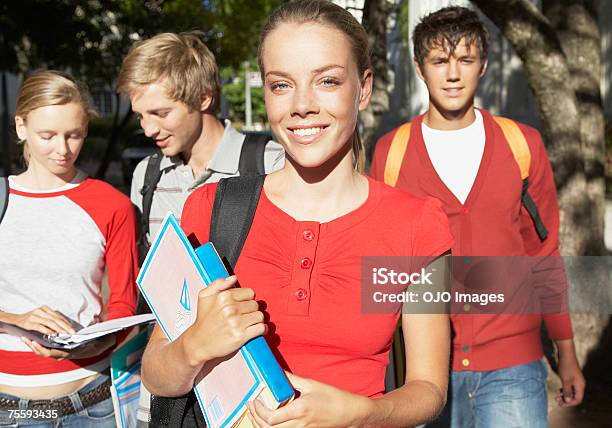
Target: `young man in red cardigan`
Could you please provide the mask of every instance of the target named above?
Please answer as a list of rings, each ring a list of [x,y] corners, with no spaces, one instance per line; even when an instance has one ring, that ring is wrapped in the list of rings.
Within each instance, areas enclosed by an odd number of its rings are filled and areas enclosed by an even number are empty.
[[[558,256],[558,237],[559,215],[552,169],[539,133],[533,128],[507,120],[522,137],[531,159],[528,168],[528,190],[539,211],[540,218],[548,233],[539,233],[521,199],[523,182],[518,158],[505,136],[506,129],[486,111],[474,108],[474,95],[487,67],[487,33],[477,15],[466,7],[447,7],[424,17],[415,28],[413,35],[415,67],[419,76],[427,86],[429,94],[429,109],[406,126],[393,130],[378,141],[370,173],[373,177],[417,195],[438,197],[449,219],[456,244],[452,250],[454,256]],[[543,321],[557,347],[562,388],[556,400],[561,407],[576,406],[582,401],[585,383],[575,355],[570,318],[567,313],[545,313],[541,314],[502,313],[474,314],[476,308],[460,304],[460,313],[451,314],[453,334],[451,386],[448,405],[437,424],[455,427],[496,426],[547,427],[546,367],[543,361],[540,327]],[[565,275],[560,266],[561,283],[565,284]]]

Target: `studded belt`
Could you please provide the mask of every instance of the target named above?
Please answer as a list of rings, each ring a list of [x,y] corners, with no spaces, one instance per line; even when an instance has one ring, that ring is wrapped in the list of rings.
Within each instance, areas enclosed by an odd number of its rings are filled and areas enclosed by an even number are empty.
[[[59,417],[75,413],[77,411],[74,407],[71,400],[67,395],[56,399],[48,400],[29,400],[27,406],[26,410],[56,410]],[[78,392],[83,408],[86,408],[96,404],[110,397],[110,393],[111,379],[107,380],[93,389],[84,393]],[[0,397],[0,409],[7,410],[15,410],[19,409],[19,400],[9,399]]]

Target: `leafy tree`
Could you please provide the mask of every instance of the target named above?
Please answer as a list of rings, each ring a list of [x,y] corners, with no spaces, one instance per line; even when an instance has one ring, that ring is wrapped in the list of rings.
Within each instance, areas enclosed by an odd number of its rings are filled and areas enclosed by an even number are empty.
[[[208,13],[208,20],[211,24],[210,30],[207,34],[207,40],[215,55],[220,66],[232,66],[238,69],[245,60],[250,60],[255,57],[259,36],[267,18],[276,7],[281,4],[284,0],[219,0],[215,1],[205,0],[205,6]]]
[[[131,45],[136,41],[164,31],[176,32],[198,30],[202,32],[205,41],[216,55],[220,66],[237,66],[247,59],[254,57],[258,35],[267,15],[279,4],[279,0],[94,0],[21,0],[6,0],[0,4],[0,71],[14,73],[21,76],[38,67],[50,67],[69,70],[78,77],[87,81],[93,90],[113,87],[122,59]],[[116,110],[105,153],[96,175],[103,178],[110,160],[118,150],[119,135],[131,119],[131,111],[121,112]],[[3,133],[8,135],[8,109],[5,104],[4,112]],[[3,134],[4,159],[8,163],[8,137]],[[6,101],[6,90],[2,99]]]
[[[11,173],[11,143],[9,139],[9,123],[7,85],[7,73],[22,75],[28,70],[35,68],[47,63],[52,64],[59,58],[65,58],[70,49],[68,47],[74,39],[74,35],[81,23],[70,19],[74,10],[74,5],[67,1],[55,1],[32,0],[23,2],[15,0],[6,0],[0,4],[0,71],[2,75],[1,99],[2,103],[2,132],[3,166],[6,174]]]

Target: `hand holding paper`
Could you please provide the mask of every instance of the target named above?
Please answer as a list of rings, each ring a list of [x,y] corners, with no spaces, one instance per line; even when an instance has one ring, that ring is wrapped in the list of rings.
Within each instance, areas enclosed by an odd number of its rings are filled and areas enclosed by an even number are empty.
[[[22,341],[35,353],[40,356],[54,358],[59,360],[70,359],[77,359],[90,358],[101,354],[116,343],[116,337],[113,335],[107,335],[85,343],[84,345],[67,350],[48,348],[45,347],[35,341],[22,337]]]
[[[46,306],[42,306],[28,312],[20,314],[13,314],[3,313],[7,323],[26,330],[36,331],[43,334],[52,335],[59,333],[74,333],[75,331],[70,322],[62,315]]]
[[[15,336],[28,339],[25,343],[38,354],[58,358],[66,358],[63,354],[49,354],[41,350],[39,345],[32,348],[31,344],[35,342],[45,348],[58,349],[65,351],[84,346],[86,343],[136,325],[153,321],[155,317],[151,314],[143,314],[114,319],[94,324],[76,331],[71,327],[63,329],[57,320],[62,319],[64,323],[70,323],[65,318],[48,308],[44,307],[30,312],[23,318],[30,320],[26,322],[14,322],[12,318],[4,317],[6,321],[0,323],[0,330]],[[98,355],[83,351],[83,355],[91,356]],[[31,326],[38,329],[29,329],[22,327],[24,325]],[[52,330],[48,327],[40,327],[44,325],[51,326],[57,330]],[[65,333],[69,330],[73,333]],[[86,358],[80,356],[76,358]],[[51,322],[52,318],[56,321]]]

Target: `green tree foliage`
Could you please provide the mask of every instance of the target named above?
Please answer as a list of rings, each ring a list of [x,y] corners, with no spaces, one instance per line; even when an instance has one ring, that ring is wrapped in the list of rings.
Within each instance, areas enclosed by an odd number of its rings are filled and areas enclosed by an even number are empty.
[[[85,22],[74,18],[76,6],[76,2],[65,0],[52,1],[34,0],[25,1],[11,0],[6,0],[0,3],[0,72],[2,76],[1,98],[2,102],[2,140],[3,166],[6,174],[11,173],[11,151],[12,139],[9,132],[10,124],[8,109],[6,74],[11,73],[22,75],[30,70],[44,66],[59,68],[72,68],[79,59],[75,54],[75,35],[86,28]]]
[[[201,27],[205,15],[201,0],[150,1],[132,0],[88,0],[84,1],[70,0],[5,0],[0,6],[0,71],[13,73],[23,76],[35,69],[44,67],[67,70],[87,82],[93,90],[112,87],[123,57],[133,42],[161,31],[180,31]],[[113,130],[110,134],[108,148],[100,175],[104,172],[120,130],[129,120],[129,113],[120,120],[116,111]],[[7,112],[6,91],[3,84],[3,153],[9,153],[10,143],[7,134],[9,123]],[[5,155],[5,170],[10,170],[10,156]]]
[[[99,81],[109,85],[113,83],[119,70],[123,58],[132,44],[136,41],[150,37],[161,32],[177,32],[204,29],[207,14],[200,0],[173,0],[169,1],[149,0],[109,0],[102,2],[96,1],[80,2],[75,14],[90,24],[87,30],[77,34],[79,54],[79,72],[90,80]]]
[[[265,23],[267,16],[280,4],[284,2],[280,0],[219,0],[215,1],[205,0],[204,4],[208,12],[208,20],[211,24],[210,30],[207,34],[207,39],[217,58],[218,63],[222,66],[231,66],[240,68],[243,61],[254,58],[260,33]]]
[[[88,83],[93,91],[113,86],[123,58],[129,48],[134,42],[161,32],[201,31],[204,40],[215,54],[220,67],[232,67],[238,71],[243,61],[254,58],[259,34],[267,16],[282,0],[42,0],[3,0],[0,4],[0,72],[10,72],[22,76],[34,69],[44,67],[68,70]],[[116,150],[118,133],[128,123],[131,113],[127,112],[122,117],[117,110],[104,161],[98,175],[103,176],[107,165]],[[255,90],[253,95],[255,119],[259,117],[263,108],[260,94]],[[4,102],[3,135],[6,135],[9,125]],[[237,115],[245,108],[241,105],[231,105]],[[240,96],[230,96],[231,102],[241,102]],[[233,86],[227,90],[228,94],[238,93]],[[3,141],[6,148],[8,138],[4,137]]]

